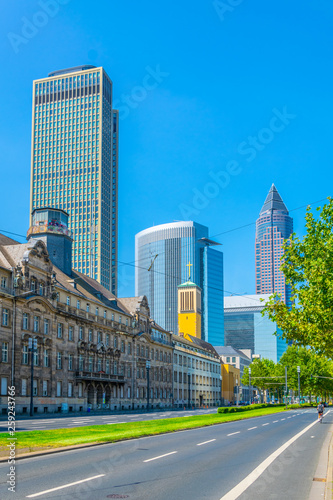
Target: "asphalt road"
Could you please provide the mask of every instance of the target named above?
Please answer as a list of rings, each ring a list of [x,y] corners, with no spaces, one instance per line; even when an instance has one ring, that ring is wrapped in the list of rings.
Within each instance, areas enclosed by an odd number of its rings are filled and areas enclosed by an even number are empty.
[[[133,422],[146,420],[172,418],[205,414],[212,413],[216,414],[217,408],[211,408],[207,409],[200,409],[188,411],[187,410],[158,412],[138,413],[99,415],[94,415],[74,416],[66,417],[57,415],[44,418],[17,418],[15,423],[16,427],[16,432],[22,431],[41,430],[52,429],[69,428],[82,426]],[[0,433],[9,431],[7,421],[2,420],[0,423]]]
[[[16,494],[7,491],[6,478],[9,467],[7,463],[0,464],[0,500],[34,498],[68,500],[77,499],[96,500],[110,498],[127,498],[131,500],[236,500],[280,499],[307,500],[323,442],[333,421],[333,412],[327,414],[322,425],[316,422],[316,411],[312,410],[292,411],[230,423],[100,446],[39,457],[23,459],[16,462]],[[273,453],[303,430],[303,434],[274,459]],[[261,465],[263,472],[257,479],[250,474]],[[240,489],[236,494],[229,493],[238,485]],[[241,487],[248,476],[245,489]],[[272,463],[267,462],[269,456]]]

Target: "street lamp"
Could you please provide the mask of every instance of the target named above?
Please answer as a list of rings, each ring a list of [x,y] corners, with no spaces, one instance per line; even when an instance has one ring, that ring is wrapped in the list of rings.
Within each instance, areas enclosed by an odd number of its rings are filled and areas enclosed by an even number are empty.
[[[240,405],[239,404],[238,397],[239,392],[238,394],[238,380],[236,377],[236,406]]]
[[[297,366],[298,382],[298,399],[299,404],[301,403],[300,398],[300,366]]]
[[[29,338],[28,345],[28,347],[31,353],[31,380],[30,409],[30,416],[33,416],[33,374],[34,358],[34,354],[37,350],[37,338]]]
[[[150,365],[150,360],[148,360],[146,361],[147,379],[147,412],[149,409],[149,395],[150,387],[149,383],[150,381],[149,377],[151,364]]]

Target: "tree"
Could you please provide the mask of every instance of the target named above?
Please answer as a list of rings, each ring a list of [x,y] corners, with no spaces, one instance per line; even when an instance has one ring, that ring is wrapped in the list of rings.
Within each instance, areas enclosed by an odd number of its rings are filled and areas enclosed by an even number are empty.
[[[288,367],[288,387],[298,392],[298,381],[297,366],[300,366],[300,380],[301,394],[306,395],[312,394],[319,395],[326,393],[331,393],[333,389],[333,380],[332,376],[333,370],[333,363],[325,357],[317,354],[311,350],[306,348],[293,345],[289,346],[287,350],[280,359],[279,365]]]
[[[263,314],[266,312],[282,331],[282,335],[287,341],[291,341],[305,347],[309,346],[317,352],[329,357],[333,357],[333,230],[333,199],[328,197],[329,203],[316,210],[321,213],[316,219],[308,206],[306,214],[306,234],[301,241],[294,233],[284,246],[284,254],[281,267],[286,279],[286,283],[291,286],[291,294],[292,306],[290,310],[277,293],[273,294],[265,307]]]
[[[261,390],[267,390],[267,389],[271,392],[276,390],[280,387],[282,378],[281,380],[282,373],[280,373],[280,367],[271,360],[263,358],[264,359],[256,359],[250,364],[251,370],[251,383],[253,387],[256,387]],[[245,368],[241,382],[245,385],[249,385],[249,373],[248,368]]]

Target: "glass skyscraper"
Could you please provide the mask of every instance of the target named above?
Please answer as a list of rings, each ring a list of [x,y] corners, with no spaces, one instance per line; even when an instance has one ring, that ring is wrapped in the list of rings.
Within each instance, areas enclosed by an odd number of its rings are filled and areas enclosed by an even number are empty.
[[[269,294],[256,295],[232,296],[224,298],[224,308],[225,346],[231,346],[236,349],[251,349],[252,354],[260,355],[261,358],[266,358],[278,362],[287,347],[287,343],[281,336],[281,330],[279,330],[275,322],[271,321],[267,315],[262,316],[262,311],[269,298]]]
[[[213,248],[217,243],[208,238],[208,227],[190,221],[158,225],[144,230],[137,234],[135,238],[135,259],[136,263],[135,292],[136,296],[147,295],[152,318],[161,326],[169,331],[178,332],[177,306],[177,287],[190,279],[202,289],[202,326],[201,339],[216,345],[223,345],[224,326],[223,321],[223,253]]]
[[[275,292],[279,293],[287,306],[291,306],[291,301],[290,297],[291,293],[290,286],[286,284],[284,275],[280,269],[283,255],[283,250],[282,246],[285,240],[289,238],[293,231],[293,220],[289,215],[289,213],[276,188],[273,184],[268,194],[256,223],[255,254],[256,286],[256,294],[271,294]]]
[[[117,293],[118,173],[118,112],[112,109],[112,82],[102,67],[89,66],[71,68],[50,73],[48,77],[33,81],[31,182],[30,212],[37,208],[50,207],[62,209],[69,213],[69,227],[73,236],[73,268],[97,280],[113,293]]]

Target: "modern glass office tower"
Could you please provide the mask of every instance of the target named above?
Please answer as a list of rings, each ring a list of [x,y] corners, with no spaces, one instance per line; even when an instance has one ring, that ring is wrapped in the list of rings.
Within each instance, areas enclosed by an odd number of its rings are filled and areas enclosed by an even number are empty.
[[[117,258],[118,174],[118,112],[112,109],[112,82],[102,67],[96,67],[88,65],[71,68],[50,73],[48,77],[33,81],[31,180],[31,195],[30,212],[37,208],[46,207],[62,209],[69,213],[69,228],[73,236],[73,268],[97,280],[113,293],[117,294]]]
[[[291,306],[291,302],[290,298],[291,292],[290,287],[286,285],[284,275],[280,269],[283,252],[282,246],[285,240],[289,238],[293,231],[293,220],[289,215],[289,213],[276,188],[273,184],[268,194],[256,223],[255,254],[256,264],[256,294],[271,294],[275,292],[279,293],[286,305]]]
[[[286,341],[281,338],[281,332],[278,328],[275,322],[271,321],[267,316],[262,317],[262,311],[269,298],[270,294],[262,294],[260,295],[252,295],[224,297],[224,323],[225,333],[224,337],[226,346],[231,346],[236,349],[251,349],[252,353],[259,355],[263,358],[267,358],[272,360],[277,363],[287,347]],[[278,335],[274,335],[276,331]]]
[[[202,339],[212,344],[223,345],[223,253],[213,248],[217,243],[209,239],[207,227],[190,221],[158,225],[144,230],[137,234],[135,238],[135,258],[136,264],[135,295],[147,295],[152,317],[161,326],[167,330],[178,333],[177,308],[177,286],[190,280],[200,287],[202,291]]]

